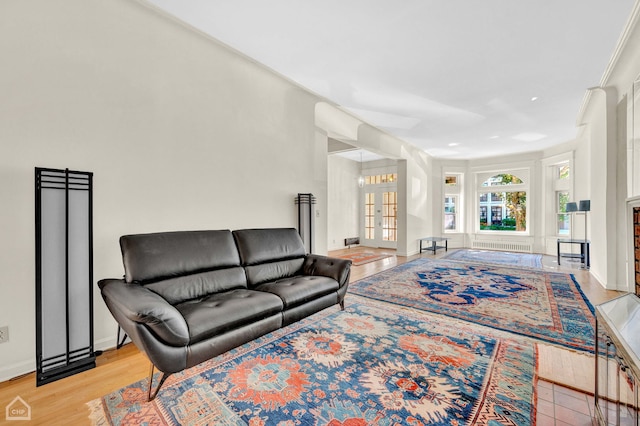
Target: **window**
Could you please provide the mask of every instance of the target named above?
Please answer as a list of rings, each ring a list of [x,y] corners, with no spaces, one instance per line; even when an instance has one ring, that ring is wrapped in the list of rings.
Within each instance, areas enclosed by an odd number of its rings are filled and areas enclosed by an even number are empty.
[[[463,220],[462,211],[464,207],[462,204],[464,199],[463,182],[464,173],[446,172],[443,175],[443,187],[444,197],[442,222],[443,224],[443,232],[448,233],[463,232],[462,226]]]
[[[570,168],[569,164],[561,164],[557,166],[557,173],[558,179],[565,180],[563,179],[568,179],[571,177],[570,174]]]
[[[558,235],[570,235],[570,214],[566,212],[566,205],[569,200],[569,191],[556,191],[556,203],[557,221],[557,225]]]
[[[491,177],[482,183],[482,187],[493,186],[512,185],[519,184],[523,184],[522,180],[518,177],[514,175],[508,174],[500,174]]]
[[[566,205],[570,200],[571,195],[570,190],[572,186],[571,177],[571,168],[569,162],[563,162],[552,166],[553,171],[552,175],[554,179],[553,184],[555,211],[555,231],[558,236],[569,236],[571,233],[571,214],[566,212]]]
[[[496,231],[525,232],[527,228],[526,206],[527,196],[526,186],[523,180],[519,177],[512,174],[503,173],[494,175],[483,181],[478,188],[479,196],[479,205],[480,209],[478,218],[479,230],[484,231]],[[489,212],[490,216],[486,216]]]
[[[390,173],[387,174],[368,176],[365,177],[365,185],[381,184],[392,183],[397,181],[397,173]]]
[[[456,212],[457,196],[445,196],[444,211],[444,227],[445,231],[456,231]]]

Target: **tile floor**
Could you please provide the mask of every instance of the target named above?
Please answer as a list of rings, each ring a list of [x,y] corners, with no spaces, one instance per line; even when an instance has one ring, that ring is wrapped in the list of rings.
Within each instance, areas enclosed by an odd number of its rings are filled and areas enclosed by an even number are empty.
[[[538,383],[537,426],[591,426],[594,424],[592,420],[594,405],[593,396],[578,392],[568,388],[545,381],[539,379]]]

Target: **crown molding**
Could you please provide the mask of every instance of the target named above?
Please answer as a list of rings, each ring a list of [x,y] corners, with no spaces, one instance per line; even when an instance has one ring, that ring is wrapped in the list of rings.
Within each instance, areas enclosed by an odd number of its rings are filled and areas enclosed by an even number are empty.
[[[640,1],[636,1],[622,33],[618,41],[603,75],[600,82],[600,87],[604,87],[608,84],[614,69],[615,69],[620,59],[621,54],[625,50],[630,38],[631,33],[633,32],[640,19]]]
[[[594,89],[606,87],[609,82],[614,70],[618,64],[622,53],[626,48],[632,33],[640,20],[640,1],[636,0],[633,8],[622,32],[620,36],[606,68],[600,81],[599,87],[594,87],[586,89],[577,117],[576,124],[579,127],[584,125],[584,117],[592,96]]]

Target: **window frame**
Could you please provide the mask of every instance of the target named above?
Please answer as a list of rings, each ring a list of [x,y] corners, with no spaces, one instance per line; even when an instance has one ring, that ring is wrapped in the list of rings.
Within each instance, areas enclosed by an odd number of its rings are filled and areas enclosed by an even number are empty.
[[[572,200],[573,167],[571,161],[563,161],[552,165],[553,169],[552,175],[553,179],[554,219],[555,217],[554,234],[558,237],[569,237],[572,233],[571,213],[562,212],[560,207],[559,194],[563,193],[567,193],[567,201]],[[560,216],[569,216],[569,227],[568,232],[561,232],[560,222]],[[567,169],[567,174],[563,176],[562,170]]]

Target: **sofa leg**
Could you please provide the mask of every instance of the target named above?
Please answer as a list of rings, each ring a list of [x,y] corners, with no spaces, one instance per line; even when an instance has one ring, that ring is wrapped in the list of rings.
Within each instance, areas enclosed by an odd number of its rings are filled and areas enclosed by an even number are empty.
[[[150,368],[150,373],[148,383],[148,401],[152,401],[157,395],[159,391],[163,384],[170,374],[162,372],[162,375],[158,384],[155,390],[156,391],[152,391],[153,387],[153,377],[155,365],[152,362]]]
[[[344,299],[339,302],[342,312],[343,311],[345,310],[345,304]]]
[[[117,335],[117,342],[116,349],[120,349],[124,344],[124,343],[128,336],[126,333],[123,333],[123,337],[120,340],[121,328],[118,324]]]

